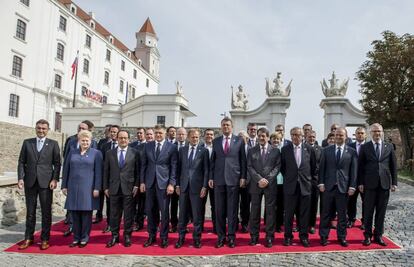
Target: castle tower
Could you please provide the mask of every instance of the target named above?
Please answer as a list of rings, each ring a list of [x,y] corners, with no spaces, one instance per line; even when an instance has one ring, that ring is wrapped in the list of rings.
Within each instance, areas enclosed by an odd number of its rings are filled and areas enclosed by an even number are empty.
[[[157,47],[158,38],[156,34],[149,18],[147,19],[141,28],[136,34],[137,43],[136,44],[135,55],[138,59],[140,65],[152,75],[158,79],[159,79],[159,70],[160,54]]]

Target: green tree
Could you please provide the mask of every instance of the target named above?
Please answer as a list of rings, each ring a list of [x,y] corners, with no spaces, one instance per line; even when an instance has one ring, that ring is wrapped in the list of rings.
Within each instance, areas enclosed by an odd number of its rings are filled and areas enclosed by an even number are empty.
[[[414,36],[409,34],[399,36],[390,31],[383,31],[381,40],[376,40],[372,42],[373,49],[367,53],[367,59],[362,65],[357,73],[357,78],[360,82],[362,98],[361,102],[363,109],[368,114],[368,123],[372,123],[377,122],[382,124],[384,128],[398,128],[402,142],[404,161],[412,158],[412,154],[410,140],[410,130],[414,124]]]

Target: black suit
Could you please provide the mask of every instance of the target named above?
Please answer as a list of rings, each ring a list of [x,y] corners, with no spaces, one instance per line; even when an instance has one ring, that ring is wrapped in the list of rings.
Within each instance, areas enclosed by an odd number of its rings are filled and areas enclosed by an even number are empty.
[[[276,225],[276,212],[275,205],[277,193],[277,182],[276,177],[280,170],[281,162],[281,158],[279,149],[268,144],[264,158],[262,155],[262,147],[258,145],[250,149],[247,158],[247,163],[249,175],[248,186],[251,199],[251,210],[249,222],[251,238],[259,238],[261,207],[261,201],[264,194],[265,198],[265,210],[266,238],[273,240],[274,238],[274,233]],[[269,182],[266,188],[260,188],[258,182],[263,178],[264,178]]]
[[[33,240],[33,236],[36,223],[36,213],[37,199],[39,196],[42,213],[42,222],[41,241],[48,241],[50,236],[51,221],[52,217],[51,212],[53,193],[49,186],[52,180],[59,181],[59,176],[61,165],[60,151],[58,143],[56,141],[46,138],[44,140],[42,149],[38,153],[37,148],[37,139],[35,138],[24,140],[19,156],[18,167],[18,179],[23,179],[24,183],[25,196],[27,212],[26,217],[26,223],[25,240]]]
[[[365,237],[370,237],[374,234],[375,237],[381,237],[384,231],[384,220],[389,197],[390,188],[397,185],[397,166],[396,159],[393,147],[391,144],[382,142],[380,156],[381,157],[377,158],[373,142],[371,141],[364,144],[360,149],[358,161],[359,168],[358,173],[358,184],[364,186],[364,215]],[[375,229],[373,234],[372,232],[372,225],[374,210],[375,212]]]
[[[113,236],[118,237],[119,235],[120,223],[123,212],[124,214],[124,235],[131,235],[132,229],[134,211],[133,208],[133,192],[134,186],[139,187],[139,180],[138,175],[139,165],[138,154],[136,150],[132,148],[128,148],[125,154],[124,151],[124,162],[123,166],[120,165],[118,153],[118,149],[112,149],[106,152],[104,167],[104,171],[103,190],[109,190],[109,199],[111,208],[110,211],[110,225]]]
[[[363,201],[364,193],[360,192],[357,186],[356,190],[352,196],[349,196],[348,200],[348,204],[347,211],[348,222],[355,222],[357,213],[357,203],[358,195],[360,195],[361,201],[362,213],[362,217],[361,221],[363,222],[364,221],[363,216],[364,212],[364,208]],[[357,151],[357,157],[359,154],[359,150],[357,150],[357,144],[358,143],[354,142],[348,145],[352,148]]]
[[[285,230],[285,238],[293,238],[292,232],[293,218],[297,204],[299,207],[299,223],[300,239],[308,239],[308,227],[311,195],[312,183],[317,180],[316,169],[316,159],[314,150],[307,144],[301,144],[301,162],[299,168],[297,164],[294,153],[294,147],[293,143],[282,147],[282,153],[281,157],[282,161],[281,171],[284,178],[284,200],[285,216],[284,220]]]
[[[326,238],[329,236],[331,216],[331,206],[335,203],[338,216],[337,235],[338,239],[346,239],[346,212],[348,197],[348,191],[350,188],[355,189],[357,184],[356,182],[357,172],[357,158],[356,151],[348,146],[343,147],[342,155],[339,161],[337,159],[338,148],[335,144],[324,149],[321,157],[319,173],[319,184],[324,185],[325,189],[322,200],[324,204],[322,212],[319,233],[322,238]]]
[[[192,215],[194,228],[193,235],[193,240],[200,240],[202,229],[202,219],[203,215],[202,210],[202,206],[203,202],[200,193],[203,188],[207,189],[208,185],[209,161],[209,153],[207,149],[199,145],[194,150],[192,159],[190,159],[191,153],[191,145],[188,145],[180,149],[177,172],[177,185],[180,189],[179,202],[179,216],[178,229],[180,238],[184,238],[186,231],[186,227],[191,213]],[[191,212],[189,209],[191,206]]]

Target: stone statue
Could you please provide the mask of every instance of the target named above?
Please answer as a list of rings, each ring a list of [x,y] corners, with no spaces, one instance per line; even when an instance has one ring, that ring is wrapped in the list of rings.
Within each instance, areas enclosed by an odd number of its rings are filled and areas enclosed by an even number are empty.
[[[345,96],[346,92],[348,88],[349,78],[345,80],[339,85],[339,79],[336,78],[335,72],[333,72],[332,75],[331,79],[327,80],[330,82],[329,88],[325,80],[321,81],[321,85],[323,93],[324,93],[325,97],[330,97]]]
[[[177,81],[175,82],[176,88],[176,94],[182,96],[183,96],[183,92],[182,85],[181,86],[179,81]]]
[[[231,86],[232,94],[232,100],[231,105],[233,110],[237,109],[242,110],[247,110],[248,106],[247,105],[248,101],[247,96],[244,91],[242,85],[239,85],[237,90],[234,90],[233,86]]]
[[[291,90],[291,86],[292,80],[290,80],[289,84],[285,87],[287,88],[283,88],[283,82],[281,78],[281,72],[277,72],[276,78],[273,81],[274,86],[270,84],[269,78],[265,78],[266,82],[266,88],[265,88],[267,96],[270,97],[279,96],[288,97],[290,94]]]

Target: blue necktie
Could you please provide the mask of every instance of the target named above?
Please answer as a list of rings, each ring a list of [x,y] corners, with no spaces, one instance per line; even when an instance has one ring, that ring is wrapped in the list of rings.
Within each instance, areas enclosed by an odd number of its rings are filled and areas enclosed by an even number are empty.
[[[119,167],[122,168],[123,168],[124,164],[125,164],[124,151],[125,150],[121,150],[120,152],[119,161]]]
[[[194,146],[191,146],[191,150],[188,160],[189,164],[189,167],[191,167],[193,162],[194,152]]]
[[[158,158],[160,153],[160,149],[161,143],[158,142],[157,145],[156,152],[156,156],[155,154],[157,160]]]
[[[375,143],[376,145],[375,151],[377,159],[379,160],[380,156],[380,154],[379,143],[377,142]]]
[[[341,158],[341,147],[339,147],[337,148],[336,159],[336,163],[338,166]]]

